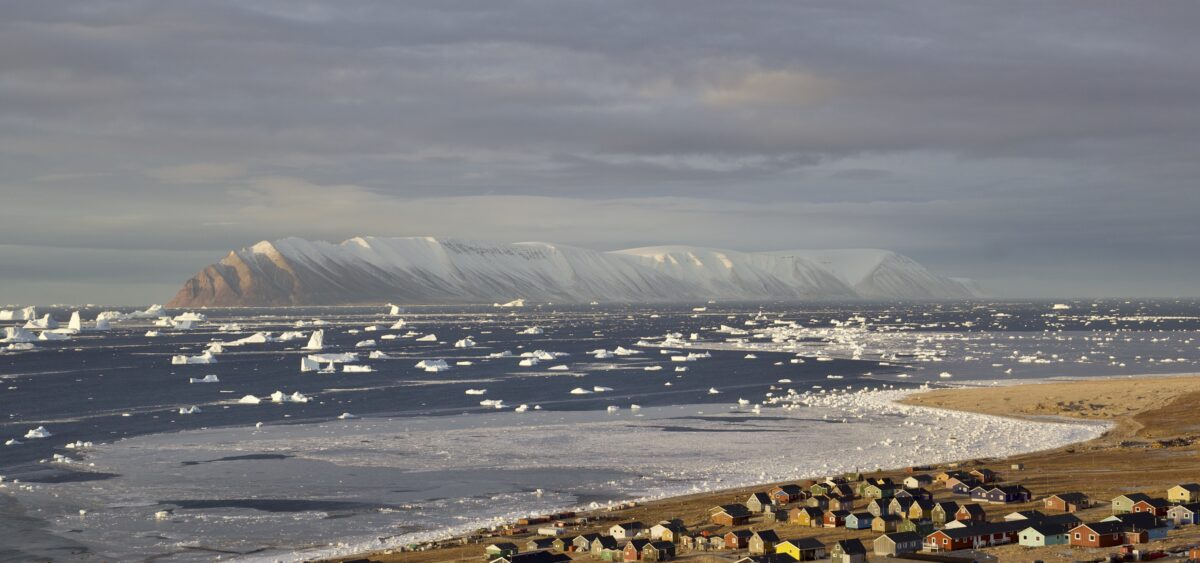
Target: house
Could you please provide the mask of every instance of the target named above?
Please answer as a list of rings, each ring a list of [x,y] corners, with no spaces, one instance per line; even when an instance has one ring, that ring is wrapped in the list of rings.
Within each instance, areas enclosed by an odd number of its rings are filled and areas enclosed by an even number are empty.
[[[910,489],[927,487],[932,485],[934,481],[933,477],[927,474],[915,474],[907,477],[903,480],[903,484],[905,487]]]
[[[722,535],[715,535],[708,538],[708,543],[709,549],[716,550],[721,550],[726,549],[727,546],[725,537]]]
[[[965,549],[976,549],[1015,542],[1019,531],[1028,525],[1023,522],[1000,522],[998,523],[983,523],[952,528],[948,527],[933,532],[925,537],[923,548],[927,551],[939,552],[944,551],[953,551]]]
[[[589,552],[595,555],[597,555],[606,550],[615,550],[619,549],[619,540],[611,535],[600,535],[593,541]]]
[[[593,543],[600,535],[595,533],[584,534],[579,535],[572,539],[571,543],[573,547],[572,551],[579,552],[589,552]]]
[[[1184,483],[1172,487],[1167,490],[1167,498],[1170,502],[1178,504],[1186,504],[1200,502],[1200,484],[1194,483]]]
[[[933,532],[936,528],[932,520],[926,519],[906,519],[899,522],[896,527],[896,532],[913,532],[923,537]]]
[[[889,514],[880,516],[873,519],[871,525],[871,530],[882,533],[887,533],[897,531],[897,526],[903,519],[899,516]]]
[[[971,523],[981,523],[986,521],[986,514],[981,505],[974,503],[962,504],[955,514],[955,520]]]
[[[760,530],[752,535],[748,544],[749,553],[757,555],[767,554],[775,552],[775,546],[781,541],[775,530]]]
[[[728,526],[733,526],[742,525],[748,523],[752,514],[744,504],[731,504],[723,505],[710,509],[710,518],[713,524]]]
[[[828,510],[839,510],[850,511],[853,507],[854,501],[853,497],[842,497],[836,496],[830,498],[828,502]]]
[[[895,496],[911,498],[915,500],[933,500],[933,493],[926,488],[918,487],[916,488],[912,488],[898,489]]]
[[[1028,527],[1018,532],[1018,541],[1019,545],[1030,547],[1040,547],[1052,545],[1064,545],[1068,543],[1069,529],[1074,526],[1066,524],[1056,523],[1034,522]]]
[[[908,511],[915,501],[910,498],[893,498],[888,505],[888,514],[899,516],[907,516]]]
[[[1019,485],[1008,485],[1004,486],[979,486],[971,489],[970,494],[971,500],[979,502],[984,502],[994,504],[1003,504],[1027,502],[1031,499],[1031,494],[1027,489]]]
[[[553,539],[550,549],[566,553],[575,551],[575,547],[573,543],[573,538],[562,536]]]
[[[873,550],[876,555],[887,556],[893,556],[908,553],[915,553],[921,549],[923,536],[913,532],[895,532],[881,535],[873,541]]]
[[[726,549],[744,549],[749,546],[749,542],[754,533],[749,530],[737,530],[728,532],[724,536],[724,545]]]
[[[829,554],[831,563],[867,563],[867,550],[860,540],[856,539],[838,540],[829,551]]]
[[[644,539],[632,539],[625,544],[623,549],[625,561],[633,561],[642,560],[644,554],[643,552],[645,547],[650,544],[650,540]]]
[[[1052,495],[1044,499],[1043,503],[1044,509],[1064,512],[1075,512],[1079,510],[1090,506],[1090,500],[1088,496],[1080,492],[1069,492]]]
[[[915,499],[913,503],[909,506],[906,516],[910,519],[928,519],[932,517],[932,511],[936,504],[934,501],[925,499]]]
[[[850,512],[837,510],[829,510],[824,513],[823,518],[823,525],[827,528],[835,528],[844,526],[846,516],[848,516]]]
[[[856,530],[861,529],[870,529],[872,520],[876,517],[868,512],[858,512],[849,514],[845,519],[845,527],[848,529],[852,529]]]
[[[649,535],[652,540],[658,540],[669,541],[676,543],[675,536],[686,531],[682,521],[677,519],[662,521],[650,528]]]
[[[866,509],[868,512],[875,516],[880,516],[888,513],[888,508],[890,501],[879,499],[873,499],[867,504]]]
[[[769,494],[762,492],[751,493],[744,505],[753,513],[761,513],[766,512],[774,508],[774,504]]]
[[[960,507],[958,503],[953,501],[936,502],[934,506],[930,511],[930,518],[936,526],[942,526],[948,521],[952,521],[956,519],[956,514]]]
[[[1120,522],[1127,535],[1140,533],[1143,541],[1137,542],[1130,538],[1126,538],[1126,543],[1141,543],[1166,537],[1170,527],[1166,521],[1152,514],[1143,512],[1109,516],[1101,522]]]
[[[530,540],[526,544],[526,551],[532,551],[552,549],[553,547],[554,538],[535,538]]]
[[[957,470],[951,470],[940,473],[935,476],[935,481],[942,484],[948,488],[948,482],[952,479],[961,479],[970,477],[966,472]]]
[[[956,477],[946,481],[946,488],[952,493],[958,495],[969,495],[972,489],[984,485],[972,477],[968,477],[958,478]]]
[[[1167,519],[1176,525],[1174,526],[1193,525],[1200,523],[1200,503],[1189,503],[1176,505],[1167,510]]]
[[[998,479],[998,474],[991,470],[984,468],[980,468],[971,471],[967,474],[984,484],[988,484],[996,482]]]
[[[819,527],[823,527],[823,511],[812,507],[795,507],[789,512],[788,519],[789,523],[795,523],[800,526]]]
[[[798,538],[783,541],[776,545],[776,553],[789,555],[794,561],[808,561],[822,559],[826,556],[826,548],[824,544],[815,538]]]
[[[635,521],[631,522],[613,525],[608,531],[612,537],[619,541],[631,539],[642,533],[644,526],[641,522]]]
[[[894,496],[896,489],[895,485],[891,483],[871,483],[862,488],[861,496],[864,498],[877,499],[889,499]]]
[[[791,484],[785,484],[774,487],[768,492],[772,498],[774,503],[780,506],[798,501],[803,499],[806,493],[799,485]]]
[[[1032,521],[1041,521],[1045,519],[1045,515],[1037,510],[1025,510],[1023,511],[1015,511],[1004,516],[1003,521],[1010,521],[1027,520]]]
[[[815,483],[809,487],[809,491],[810,495],[814,496],[821,495],[827,495],[832,487],[833,485],[829,483],[820,482],[822,483]]]
[[[1171,505],[1166,499],[1156,498],[1152,498],[1144,500],[1140,500],[1132,505],[1132,513],[1149,513],[1158,516],[1165,516]]]
[[[817,508],[823,511],[828,509],[830,498],[827,494],[814,494],[805,500],[804,504],[809,507]]]
[[[1124,532],[1121,522],[1099,522],[1078,525],[1069,531],[1069,544],[1073,546],[1092,547],[1111,547],[1120,545],[1124,543]]]
[[[669,541],[652,541],[642,549],[643,561],[653,562],[668,561],[675,558],[676,554],[676,548],[675,544]]]
[[[569,555],[561,553],[553,553],[549,551],[535,551],[505,556],[492,560],[492,563],[564,563],[572,561]]]
[[[516,544],[508,542],[502,542],[487,546],[485,549],[485,554],[488,560],[501,557],[508,557],[516,554],[519,552],[519,548]]]
[[[1141,501],[1148,501],[1152,498],[1143,493],[1130,493],[1116,497],[1111,501],[1112,511],[1113,514],[1133,513],[1133,505]]]
[[[856,495],[856,489],[847,483],[840,483],[833,486],[827,494],[832,497],[840,497],[853,499]]]

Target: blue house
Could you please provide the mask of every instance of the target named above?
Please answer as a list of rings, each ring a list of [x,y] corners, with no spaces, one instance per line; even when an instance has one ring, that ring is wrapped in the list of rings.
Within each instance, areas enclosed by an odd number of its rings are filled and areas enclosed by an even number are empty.
[[[857,512],[849,515],[845,518],[845,527],[848,529],[870,529],[875,516],[868,512]]]

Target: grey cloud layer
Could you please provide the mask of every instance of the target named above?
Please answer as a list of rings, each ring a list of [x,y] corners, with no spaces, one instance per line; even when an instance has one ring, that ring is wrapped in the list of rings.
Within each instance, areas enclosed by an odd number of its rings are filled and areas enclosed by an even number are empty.
[[[339,239],[358,234],[467,236],[505,240],[542,239],[602,248],[645,243],[697,243],[751,249],[811,246],[878,246],[904,251],[939,270],[986,280],[1001,294],[1200,294],[1196,256],[1200,133],[1200,44],[1192,27],[1200,11],[1194,3],[848,2],[437,2],[0,2],[0,155],[0,260],[23,264],[40,248],[124,250],[106,283],[190,275],[183,258],[288,235]],[[68,299],[60,293],[41,296],[29,280],[87,273],[70,252],[44,252],[62,262],[0,271],[1,300]]]

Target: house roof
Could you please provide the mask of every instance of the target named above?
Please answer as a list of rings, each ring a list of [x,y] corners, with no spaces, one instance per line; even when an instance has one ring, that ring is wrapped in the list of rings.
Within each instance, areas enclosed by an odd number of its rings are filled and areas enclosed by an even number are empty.
[[[625,547],[633,546],[637,551],[641,551],[644,547],[650,543],[650,540],[646,539],[633,539],[626,542]]]
[[[1170,488],[1182,488],[1188,491],[1193,492],[1200,492],[1200,484],[1194,483],[1183,483]]]
[[[934,508],[941,507],[943,511],[955,512],[960,508],[960,504],[955,501],[939,501],[941,502],[936,502]]]
[[[796,547],[801,550],[807,550],[820,549],[825,547],[824,543],[812,537],[790,539],[781,543],[788,543]]]
[[[615,527],[619,527],[626,531],[642,529],[644,526],[641,522],[637,521],[625,523],[620,524],[616,524]]]
[[[1168,500],[1160,498],[1149,498],[1151,499],[1137,501],[1135,504],[1139,504],[1144,503],[1156,508],[1162,508],[1171,506],[1171,504]]]
[[[882,536],[896,543],[900,543],[917,541],[921,541],[922,537],[921,535],[914,532],[895,532],[883,534]]]
[[[713,515],[724,513],[732,517],[747,517],[751,516],[751,513],[745,505],[738,503],[715,506],[711,511]]]
[[[1040,522],[1036,522],[1022,529],[1021,532],[1031,529],[1044,536],[1057,535],[1065,534],[1071,529],[1075,527],[1075,525],[1063,523]]]
[[[537,546],[539,549],[546,548],[551,546],[555,540],[555,538],[535,538],[530,540],[527,542]]]
[[[1028,527],[1028,522],[1024,521],[1019,521],[1015,522],[1007,522],[985,523],[969,526],[965,526],[957,528],[944,528],[934,533],[943,533],[952,539],[964,539],[982,535],[1015,532]]]
[[[581,534],[572,539],[573,541],[582,538],[586,540],[590,543],[600,536],[602,534],[594,533],[588,533],[584,534]]]
[[[973,503],[967,503],[959,506],[958,511],[965,510],[973,515],[978,514],[984,514],[985,512],[983,508],[979,504]]]
[[[1078,504],[1088,500],[1088,496],[1086,494],[1079,492],[1069,492],[1067,493],[1062,493],[1050,496],[1050,498],[1057,498],[1070,503]]]
[[[675,546],[673,542],[660,540],[658,541],[650,541],[647,547],[652,548],[659,551],[666,550],[673,550]]]
[[[741,538],[750,538],[755,534],[750,530],[735,530],[727,533],[725,536],[733,536]]]
[[[867,553],[867,549],[860,540],[856,539],[837,540],[836,545],[841,547],[842,552],[848,554],[863,554]]]
[[[794,484],[783,484],[785,485],[780,485],[771,490],[776,490],[789,493],[790,494],[797,494],[803,492],[803,488],[798,485]]]
[[[595,539],[593,543],[600,542],[601,546],[610,549],[618,547],[619,544],[616,538],[610,535],[602,535]]]
[[[757,531],[754,535],[765,541],[776,543],[780,542],[780,538],[777,533],[774,529],[763,530]]]
[[[1124,527],[1122,523],[1118,521],[1104,521],[1098,522],[1080,524],[1071,529],[1072,532],[1077,529],[1084,528],[1098,534],[1110,534],[1124,532]]]
[[[1144,500],[1149,500],[1152,498],[1150,496],[1144,493],[1128,493],[1114,498],[1113,500],[1124,498],[1129,500],[1135,503]]]
[[[1117,521],[1122,523],[1127,530],[1135,531],[1149,529],[1156,529],[1165,526],[1164,522],[1158,517],[1152,514],[1143,512],[1144,513],[1136,513],[1115,515],[1105,519],[1105,521]]]
[[[1200,503],[1188,503],[1174,506],[1172,509],[1183,509],[1195,513],[1200,512]]]
[[[770,504],[772,501],[770,495],[764,492],[755,492],[750,495],[750,499],[755,499],[759,502],[765,504]]]
[[[488,546],[484,549],[493,548],[503,550],[515,550],[519,548],[516,544],[509,542],[499,542]]]
[[[795,563],[795,560],[789,555],[782,553],[771,553],[773,554],[768,554],[744,557],[736,561],[735,563]]]

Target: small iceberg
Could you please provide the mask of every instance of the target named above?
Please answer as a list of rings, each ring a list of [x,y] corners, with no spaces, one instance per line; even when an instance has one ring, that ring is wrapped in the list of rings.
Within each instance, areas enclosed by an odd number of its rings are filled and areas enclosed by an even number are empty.
[[[417,338],[413,341],[420,342],[437,342],[437,336],[433,333]]]
[[[43,426],[39,426],[39,427],[29,430],[24,436],[25,439],[43,439],[51,437],[51,433]]]
[[[476,346],[476,342],[469,337],[467,337],[462,339],[455,342],[454,347],[457,348],[470,348]]]
[[[197,414],[201,412],[201,409],[195,405],[187,407],[183,407],[178,410],[178,414],[184,415]]]
[[[567,371],[569,370],[569,366],[564,364],[559,364],[561,365],[556,365],[549,368],[547,369],[550,371]]]
[[[324,333],[323,329],[319,329],[313,331],[307,344],[303,348],[304,350],[319,351],[323,349],[323,343]]]
[[[214,374],[209,374],[201,378],[189,378],[189,384],[200,383],[216,383],[220,382],[218,376]]]
[[[590,394],[594,392],[580,387],[578,387],[571,390],[570,394],[577,395],[581,395]]]
[[[171,363],[174,365],[187,365],[210,364],[218,363],[212,350],[206,350],[205,352],[197,356],[178,355],[172,356]]]
[[[158,337],[160,336],[160,332],[156,330],[149,330],[143,335],[146,337],[151,338]]]
[[[342,373],[367,373],[374,372],[373,367],[368,365],[363,365],[345,364],[342,368]]]
[[[715,388],[711,388],[708,390],[708,394],[720,394],[720,391]]]
[[[483,395],[487,393],[487,389],[468,389],[463,392],[467,395]]]
[[[358,418],[357,416],[347,412],[345,412],[340,415],[336,418],[343,420],[354,419]]]
[[[374,339],[369,339],[357,342],[355,346],[357,348],[372,348],[376,347],[377,343]]]
[[[382,351],[378,350],[374,350],[368,354],[368,359],[374,359],[378,360],[387,359],[394,359],[393,357]]]
[[[943,372],[939,373],[939,378],[951,378],[953,377],[951,373],[949,372]]]
[[[658,371],[662,369],[662,366],[656,365],[652,366],[648,366],[644,368],[643,367],[644,371]]]
[[[5,442],[5,445],[8,446],[22,445],[24,443],[20,441],[14,438],[15,439],[10,439]]]
[[[422,369],[427,372],[433,372],[433,373],[446,371],[450,369],[450,367],[446,361],[441,359],[434,359],[432,360],[423,360],[417,363],[415,367]]]
[[[543,335],[545,331],[541,328],[536,326],[532,326],[527,328],[516,333],[516,334],[521,335]]]
[[[631,409],[629,410],[635,411],[639,410],[643,407],[637,404],[631,404],[629,408]]]
[[[619,411],[620,407],[613,405],[611,405],[607,407],[606,412],[611,413],[615,413]]]
[[[522,413],[527,411],[529,406],[525,404],[521,404],[521,405],[515,408],[514,411],[518,413]]]
[[[237,401],[240,404],[249,404],[256,405],[261,403],[260,399],[254,395],[246,395]]]
[[[610,387],[598,386],[593,386],[593,391],[597,393],[604,392],[612,391],[614,389]]]

